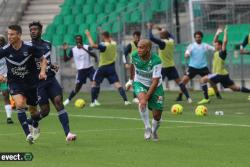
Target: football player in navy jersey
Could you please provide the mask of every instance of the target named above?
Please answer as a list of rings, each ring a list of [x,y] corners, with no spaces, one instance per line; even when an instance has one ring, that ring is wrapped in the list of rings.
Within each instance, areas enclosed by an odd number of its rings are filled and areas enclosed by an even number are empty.
[[[26,139],[30,144],[34,143],[34,139],[32,135],[29,130],[26,113],[26,103],[31,108],[36,109],[37,101],[37,88],[39,79],[43,80],[47,78],[46,71],[47,66],[47,62],[42,53],[38,48],[29,43],[24,42],[21,40],[22,30],[19,25],[10,25],[8,28],[8,38],[9,44],[5,45],[4,47],[0,49],[0,58],[5,58],[7,67],[7,82],[10,90],[10,94],[11,94],[15,102],[19,121],[26,135]],[[41,67],[41,71],[37,70],[35,58],[39,59]]]
[[[30,35],[32,40],[32,45],[36,46],[37,48],[41,50],[44,56],[47,60],[47,67],[46,71],[47,79],[45,80],[39,80],[38,87],[38,102],[41,109],[40,112],[37,112],[33,115],[36,115],[35,119],[33,119],[33,128],[34,126],[33,132],[35,140],[39,135],[40,134],[35,131],[37,131],[38,121],[45,117],[49,114],[50,110],[49,99],[51,100],[54,105],[54,106],[58,113],[58,116],[65,133],[67,142],[72,141],[76,139],[76,135],[70,132],[69,121],[67,112],[64,107],[63,102],[63,94],[62,89],[55,77],[55,72],[54,67],[51,62],[51,43],[42,39],[41,40],[42,29],[43,25],[39,22],[35,22],[35,21],[29,24]],[[37,61],[37,70],[42,70],[40,68],[39,61]]]

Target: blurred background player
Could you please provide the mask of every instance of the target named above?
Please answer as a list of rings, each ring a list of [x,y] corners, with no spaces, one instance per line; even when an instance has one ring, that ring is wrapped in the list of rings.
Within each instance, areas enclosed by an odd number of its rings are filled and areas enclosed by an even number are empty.
[[[139,100],[139,104],[138,107],[141,118],[143,120],[145,127],[145,131],[144,136],[145,140],[149,140],[152,136],[153,141],[158,141],[157,131],[160,126],[161,118],[162,113],[164,104],[164,92],[162,84],[161,68],[162,66],[159,56],[155,54],[151,54],[151,50],[152,44],[149,40],[143,39],[139,41],[138,47],[138,51],[132,53],[132,59],[131,72],[130,79],[133,80],[133,89]],[[152,130],[150,124],[149,117],[149,113],[148,108],[152,111],[153,115],[152,124]],[[131,85],[126,84],[130,87]]]
[[[152,30],[154,26],[151,22],[147,25],[149,30],[149,39],[153,42],[157,44],[159,48],[158,51],[158,53],[162,62],[162,73],[161,71],[162,77],[163,82],[166,76],[168,79],[168,81],[173,80],[179,85],[181,91],[183,92],[187,99],[189,103],[192,103],[192,99],[190,97],[185,85],[182,83],[180,78],[178,72],[175,67],[174,56],[174,40],[170,33],[166,30],[161,28],[162,27],[156,27],[156,29],[158,29],[160,36],[161,39],[155,38],[152,32]]]
[[[135,51],[137,51],[138,43],[140,39],[141,35],[141,32],[140,31],[137,31],[133,32],[133,41],[130,42],[126,47],[124,51],[125,58],[124,56],[123,60],[124,58],[125,67],[128,71],[130,69],[131,59],[131,54]],[[133,94],[133,98],[132,102],[137,103],[139,102],[138,99],[135,94]]]
[[[12,107],[10,102],[10,98],[9,91],[6,78],[7,78],[7,69],[6,62],[5,58],[1,58],[3,59],[0,59],[0,76],[3,76],[0,79],[0,90],[2,93],[4,101],[6,114],[7,118],[7,124],[12,124],[15,122],[13,122],[11,117],[12,113]],[[4,47],[7,43],[5,38],[4,36],[0,34],[0,48]]]
[[[64,132],[66,136],[66,140],[67,142],[76,140],[76,135],[70,132],[69,121],[68,115],[66,109],[64,108],[63,101],[63,94],[62,89],[55,77],[55,72],[51,62],[51,43],[42,39],[41,40],[42,29],[43,27],[41,23],[33,21],[33,22],[29,24],[30,35],[32,40],[32,45],[36,46],[37,48],[41,50],[44,56],[47,60],[47,66],[46,73],[47,77],[46,80],[39,80],[38,89],[38,98],[39,96],[38,102],[41,109],[40,113],[39,111],[34,113],[35,117],[33,115],[32,119],[36,121],[32,124],[36,129],[40,120],[48,115],[50,111],[50,107],[49,100],[50,99],[54,105],[54,106],[57,111],[60,122],[64,130]],[[40,65],[38,62],[37,68],[41,71]]]
[[[72,90],[68,98],[64,101],[64,105],[68,105],[72,99],[80,90],[83,84],[85,84],[87,80],[88,77],[91,82],[93,81],[93,76],[95,72],[94,65],[91,59],[91,57],[94,57],[95,58],[95,62],[97,62],[97,57],[94,52],[90,51],[93,49],[88,45],[83,45],[82,36],[80,35],[76,35],[75,38],[76,46],[74,46],[70,51],[68,56],[67,53],[68,46],[66,43],[63,45],[64,53],[64,61],[66,62],[74,58],[75,66],[76,64],[77,72],[75,86],[74,90]],[[99,103],[96,99],[95,104],[98,105],[99,105]]]
[[[46,79],[46,72],[47,62],[42,53],[38,48],[34,46],[30,43],[23,42],[21,39],[22,32],[22,28],[18,25],[10,25],[8,28],[8,40],[9,44],[5,45],[0,51],[0,58],[5,58],[7,67],[7,81],[10,91],[10,93],[15,101],[16,109],[18,113],[18,118],[21,125],[26,136],[26,140],[31,144],[34,144],[34,139],[29,129],[27,120],[26,111],[26,103],[31,108],[36,109],[37,104],[38,100],[37,93],[38,79]],[[40,72],[37,70],[35,58],[39,59],[41,66]]]
[[[117,45],[115,41],[112,40],[108,32],[105,31],[101,33],[101,37],[103,41],[103,42],[97,45],[94,42],[89,31],[87,29],[85,32],[92,48],[99,49],[100,51],[99,65],[98,68],[95,73],[93,79],[93,86],[91,91],[92,95],[92,101],[90,105],[92,107],[93,107],[97,104],[95,103],[98,98],[98,97],[100,90],[100,85],[105,77],[106,78],[107,78],[110,84],[114,84],[115,88],[117,88],[124,101],[124,104],[127,105],[131,104],[128,100],[124,89],[119,81],[119,79],[115,69],[115,65],[117,49]]]
[[[207,56],[209,53],[214,51],[214,47],[205,43],[202,42],[203,34],[201,31],[196,31],[194,34],[195,42],[189,45],[185,53],[185,57],[186,59],[189,58],[188,67],[188,68],[185,74],[182,79],[182,83],[186,85],[189,81],[189,80],[194,78],[196,75],[200,75],[202,77],[207,75],[210,73],[208,68],[207,65]],[[208,88],[206,83],[202,84],[201,85],[202,89],[204,92],[204,99],[203,99],[197,103],[199,104],[205,104],[210,102],[210,100],[207,93],[206,93]],[[217,97],[221,97],[218,91],[216,93]],[[181,99],[182,94],[180,94],[179,97]],[[217,90],[217,88],[213,88],[216,90]]]
[[[245,50],[244,48],[249,44],[250,44],[250,34],[249,34],[247,35],[246,35],[243,41],[240,46],[240,53],[243,54],[250,54],[250,51]]]
[[[234,91],[240,91],[246,93],[250,93],[250,91],[249,89],[245,87],[241,87],[237,86],[234,82],[229,76],[229,74],[225,67],[225,62],[227,55],[226,47],[227,43],[227,28],[224,29],[224,33],[223,42],[220,40],[218,40],[218,38],[219,34],[223,32],[223,30],[219,28],[216,33],[214,38],[214,42],[215,50],[213,58],[213,63],[212,74],[210,74],[201,78],[201,83],[203,84],[208,82],[212,82],[214,84],[221,83],[224,88],[229,88]]]

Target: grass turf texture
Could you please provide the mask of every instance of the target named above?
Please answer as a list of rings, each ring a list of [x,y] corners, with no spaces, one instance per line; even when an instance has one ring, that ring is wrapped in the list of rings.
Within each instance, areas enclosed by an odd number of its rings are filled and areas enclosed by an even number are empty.
[[[191,105],[184,101],[179,103],[184,107],[183,114],[177,116],[171,114],[170,109],[174,102],[178,92],[167,92],[165,100],[165,109],[163,113],[163,121],[159,130],[160,141],[156,143],[152,141],[144,141],[143,137],[144,131],[142,122],[140,120],[136,105],[125,106],[117,92],[101,92],[100,97],[101,106],[93,108],[88,107],[90,100],[89,94],[79,94],[74,99],[81,98],[85,99],[87,103],[86,107],[82,109],[75,108],[73,101],[66,108],[69,114],[72,132],[76,133],[78,137],[77,141],[66,145],[65,137],[54,108],[46,119],[40,122],[41,134],[39,138],[34,145],[29,145],[26,141],[18,121],[16,113],[12,115],[16,124],[10,125],[6,125],[6,117],[4,112],[0,112],[0,152],[32,152],[34,156],[33,162],[6,162],[0,161],[0,166],[21,166],[26,167],[33,166],[37,167],[52,166],[65,167],[71,166],[94,167],[150,167],[154,166],[161,167],[209,167],[213,166],[220,167],[250,167],[250,162],[249,158],[250,152],[250,121],[249,101],[247,101],[247,94],[227,92],[223,93],[223,100],[218,100],[213,96],[211,103],[206,105],[208,109],[208,116],[204,117],[199,117],[195,116],[194,111],[197,101],[202,98],[202,92],[191,92],[194,101]],[[214,113],[217,109],[224,111],[225,116],[215,116]],[[4,111],[3,102],[1,102],[1,111]],[[130,100],[133,95],[129,94]]]

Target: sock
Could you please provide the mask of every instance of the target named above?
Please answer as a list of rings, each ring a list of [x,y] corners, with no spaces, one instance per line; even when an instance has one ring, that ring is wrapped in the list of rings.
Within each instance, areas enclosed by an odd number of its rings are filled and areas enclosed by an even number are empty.
[[[39,126],[39,122],[43,117],[40,111],[37,111],[39,112],[33,115],[31,115],[32,122],[32,126],[35,128],[37,128]]]
[[[220,93],[219,92],[218,90],[216,93],[216,97],[221,99],[222,98]]]
[[[201,86],[204,94],[204,98],[207,99],[209,99],[208,94],[208,89],[207,84],[202,84]]]
[[[128,101],[127,98],[125,91],[121,86],[119,89],[118,87],[118,90],[124,101]]]
[[[71,100],[76,94],[75,90],[72,90],[68,98],[69,100],[70,102]]]
[[[12,112],[12,108],[10,104],[6,104],[8,105],[5,105],[5,109],[7,117],[7,118],[11,118]]]
[[[182,92],[183,92],[187,99],[190,97],[185,85],[182,83],[180,83],[179,86]]]
[[[182,97],[183,93],[181,91],[178,96],[178,99],[182,99]]]
[[[58,116],[62,126],[64,130],[65,135],[67,136],[70,131],[69,124],[69,122],[68,115],[65,109],[62,109],[62,110],[58,112]]]
[[[250,89],[249,89],[245,87],[241,87],[240,90],[242,92],[246,93],[250,93]]]
[[[100,90],[100,87],[92,87],[91,90],[91,101],[93,104],[95,100],[97,100]]]
[[[139,107],[138,107],[141,118],[145,126],[145,129],[150,128],[151,128],[149,118],[149,112],[147,106],[143,111],[140,107],[140,104],[138,105]]]
[[[18,119],[21,125],[26,136],[30,133],[28,126],[27,120],[26,111],[25,109],[17,109],[18,115]]]
[[[28,125],[32,125],[33,123],[33,119],[31,117],[27,119],[27,121]]]
[[[158,121],[153,118],[152,121],[152,133],[156,133],[158,129],[160,126],[161,120]]]

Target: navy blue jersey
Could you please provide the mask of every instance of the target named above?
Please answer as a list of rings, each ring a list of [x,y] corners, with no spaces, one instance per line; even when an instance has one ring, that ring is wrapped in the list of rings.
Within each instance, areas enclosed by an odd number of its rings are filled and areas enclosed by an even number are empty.
[[[51,77],[55,76],[55,71],[53,71],[51,61],[51,43],[48,41],[42,40],[42,39],[38,41],[32,41],[32,44],[42,51],[42,52],[44,56],[47,60],[47,67],[46,71],[47,77]],[[38,59],[36,59],[37,63],[37,69],[40,70],[40,60]]]
[[[43,55],[41,51],[36,47],[29,43],[23,42],[22,43],[22,47],[17,50],[12,47],[12,45],[8,44],[4,46],[4,47],[0,49],[0,58],[5,58],[8,71],[7,74],[7,78],[9,83],[14,82],[25,83],[27,84],[32,83],[36,83],[38,80],[39,72],[36,67],[36,63],[35,58],[36,58],[40,59]]]

